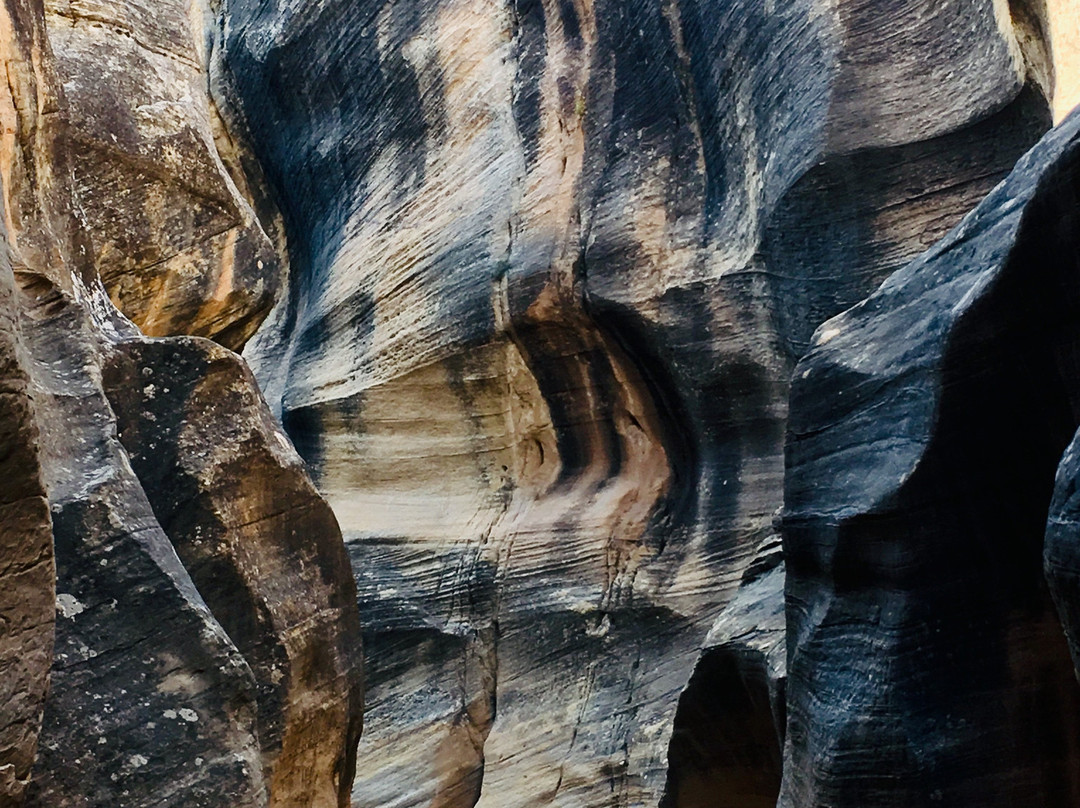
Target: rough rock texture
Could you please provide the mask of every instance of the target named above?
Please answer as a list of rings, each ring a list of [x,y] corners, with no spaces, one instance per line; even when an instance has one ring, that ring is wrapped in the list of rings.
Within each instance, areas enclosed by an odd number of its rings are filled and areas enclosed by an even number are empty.
[[[149,341],[113,308],[99,279],[94,251],[104,225],[81,209],[69,157],[83,156],[56,70],[39,0],[5,0],[0,5],[0,43],[8,78],[0,97],[0,189],[3,195],[3,257],[0,261],[0,365],[3,444],[0,459],[8,483],[0,506],[3,588],[0,597],[0,804],[50,807],[220,805],[257,808],[268,805],[345,805],[359,723],[359,642],[354,589],[335,520],[314,489],[239,358],[212,344],[188,340]],[[155,465],[167,459],[188,476],[184,492],[194,503],[183,516],[207,527],[194,541],[248,545],[230,559],[269,619],[260,625],[256,612],[222,607],[211,585],[201,594],[162,525],[174,488],[155,486]],[[154,417],[152,377],[177,379],[169,415],[183,422],[179,435],[134,430],[124,448],[117,427]],[[262,648],[281,648],[280,678],[266,686]],[[144,483],[132,466],[143,456],[154,458]],[[118,77],[98,69],[102,89]],[[209,389],[218,401],[199,400]]]
[[[714,623],[731,604],[748,564],[782,506],[789,377],[818,324],[857,302],[949,231],[1014,165],[1064,108],[1071,77],[1057,75],[1069,26],[1068,5],[961,2],[622,0],[230,0],[222,6],[225,69],[218,99],[244,119],[286,221],[291,271],[287,295],[244,353],[340,521],[356,571],[368,656],[368,716],[353,799],[356,806],[654,805],[681,781],[667,770],[676,708]],[[761,659],[710,676],[754,679],[747,725],[773,727]],[[714,709],[689,694],[679,721],[694,736],[692,712]],[[776,577],[767,596],[761,612],[776,615]],[[763,735],[756,748],[776,767]]]
[[[333,513],[314,489],[296,453],[270,415],[247,368],[235,354],[199,339],[125,341],[116,347],[105,375],[106,390],[116,411],[120,438],[159,520],[204,599],[252,669],[258,686],[258,732],[273,805],[335,806],[348,803],[362,718],[360,629],[355,608],[356,587]]]
[[[1080,113],[1050,133],[945,240],[889,280],[866,301],[824,324],[794,375],[786,486],[785,544],[788,636],[787,731],[781,806],[1010,805],[1073,805],[1080,799],[1080,692],[1042,573],[1043,537],[1059,457],[1080,419]],[[1069,588],[1062,533],[1051,530],[1046,553],[1059,600]]]
[[[1080,103],[1080,4],[1075,0],[1014,0],[1009,4],[1019,43],[1032,67],[1032,72],[1050,98],[1055,120],[1059,122]]]
[[[52,513],[56,566],[56,640],[50,686],[28,800],[31,805],[96,805],[118,799],[135,804],[156,804],[188,788],[230,794],[238,805],[256,805],[262,789],[258,766],[247,766],[256,751],[250,718],[254,702],[245,665],[205,607],[159,529],[113,433],[113,421],[100,386],[99,346],[120,321],[107,319],[105,304],[84,261],[67,181],[64,129],[40,5],[7,3],[4,12],[10,83],[3,167],[6,239],[18,283],[18,318],[39,435],[36,448]],[[197,729],[180,722],[154,727],[161,708],[176,706],[203,716]],[[155,751],[171,745],[179,754],[167,757]],[[201,752],[208,766],[200,770],[192,761]]]
[[[29,394],[24,352],[18,329],[14,276],[6,255],[0,262],[0,454],[0,477],[6,481],[0,501],[0,630],[0,807],[20,806],[35,757],[52,654],[55,601],[51,523],[37,453],[37,427]]]
[[[258,166],[234,139],[209,94],[213,30],[208,0],[46,0],[48,32],[66,99],[67,136],[71,144],[76,196],[87,226],[87,239],[101,277],[115,304],[148,335],[192,334],[210,337],[231,348],[240,348],[262,321],[278,294],[284,273],[278,253],[279,226],[272,205],[262,197]]]
[[[1080,418],[1080,117],[1080,8],[1069,0],[0,0],[0,192],[0,467],[9,477],[0,516],[0,806],[491,808],[630,806],[1073,806],[1080,803],[1080,691],[1067,650],[1079,631],[1075,452],[1065,454],[1049,523],[1053,471]],[[368,667],[366,734],[359,748],[361,627]]]
[[[92,806],[119,800],[126,805],[164,806],[222,795],[245,808],[264,805],[265,793],[255,725],[255,683],[248,665],[207,608],[163,532],[115,434],[116,423],[100,384],[102,340],[92,320],[76,301],[49,290],[39,294],[49,305],[34,316],[28,341],[37,364],[31,376],[38,387],[47,485],[53,516],[57,571],[57,632],[51,686],[28,805],[39,806]]]

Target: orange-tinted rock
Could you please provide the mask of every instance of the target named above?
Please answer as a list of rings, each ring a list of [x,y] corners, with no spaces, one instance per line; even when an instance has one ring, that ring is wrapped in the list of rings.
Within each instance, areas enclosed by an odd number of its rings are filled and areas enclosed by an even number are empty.
[[[149,342],[112,306],[98,277],[105,223],[81,209],[87,166],[100,167],[78,131],[85,108],[73,113],[62,92],[40,0],[11,0],[0,5],[0,42],[8,77],[0,97],[0,191],[3,195],[4,260],[0,263],[0,463],[7,476],[7,493],[0,504],[0,672],[0,804],[48,807],[203,805],[264,808],[272,791],[281,804],[340,805],[349,784],[359,720],[358,633],[352,582],[333,516],[312,488],[297,457],[271,421],[243,361],[211,342]],[[261,637],[234,631],[249,651],[260,642],[284,649],[284,699],[263,690],[265,668],[257,675],[200,594],[153,508],[174,492],[143,484],[131,466],[141,451],[153,457],[166,438],[144,433],[146,444],[121,445],[117,409],[149,396],[143,371],[170,373],[169,351],[203,360],[205,376],[186,380],[204,396],[184,417],[185,438],[174,449],[180,466],[205,472],[214,513],[223,514],[232,550],[249,548],[267,575],[257,582],[273,619]],[[103,32],[121,44],[92,50],[102,58],[95,72],[84,62],[78,79],[95,75],[102,105],[129,86],[135,109],[168,126],[167,106],[143,109],[137,73],[153,61],[123,61],[135,50],[173,47],[162,6],[142,7],[133,28],[118,27],[115,4],[49,3],[52,23],[65,11],[73,28],[95,29],[84,45]],[[133,378],[110,384],[108,400],[102,382],[126,353],[142,346],[165,352],[159,368],[143,362]],[[261,315],[227,303],[215,335],[250,333]],[[96,201],[118,215],[139,190],[137,181],[122,172],[110,176],[112,197]],[[152,175],[177,181],[168,153],[183,137],[137,155]],[[243,489],[245,473],[258,467],[265,487]],[[203,194],[201,169],[179,178]],[[83,53],[61,34],[65,60]],[[176,233],[199,239],[182,215]],[[237,609],[221,619],[240,623],[252,614]],[[115,118],[98,135],[125,134]],[[281,721],[269,724],[262,744],[263,716],[276,713]],[[213,434],[215,455],[208,457],[203,440]],[[162,74],[141,76],[160,90]],[[179,518],[203,515],[194,505]],[[169,164],[155,175],[155,160]]]
[[[71,144],[76,193],[94,263],[113,301],[146,335],[189,334],[206,336],[238,350],[254,332],[276,300],[285,272],[276,213],[268,199],[259,198],[258,176],[251,188],[245,172],[257,172],[210,97],[211,48],[210,9],[205,0],[48,0],[46,17],[58,75],[64,84],[66,133]]]
[[[362,719],[360,630],[355,608],[356,588],[335,517],[308,479],[303,463],[271,416],[248,369],[237,355],[202,339],[167,340],[128,340],[115,346],[104,378],[117,417],[120,437],[158,518],[207,604],[248,663],[258,684],[258,732],[272,806],[347,807]]]

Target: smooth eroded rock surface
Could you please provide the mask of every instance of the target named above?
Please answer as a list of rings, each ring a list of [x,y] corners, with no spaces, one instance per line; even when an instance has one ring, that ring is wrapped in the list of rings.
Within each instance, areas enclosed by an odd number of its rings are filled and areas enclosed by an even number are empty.
[[[788,608],[788,713],[782,805],[889,806],[900,805],[1069,805],[1080,799],[1080,692],[1042,573],[1043,535],[1059,457],[1073,434],[1080,409],[1080,262],[1080,115],[1073,115],[1021,160],[1015,171],[942,242],[889,280],[864,302],[824,324],[794,375],[784,527]]]
[[[288,294],[244,351],[265,392],[338,516],[357,578],[369,673],[368,714],[353,797],[356,806],[571,806],[656,804],[670,788],[669,749],[678,706],[713,624],[735,598],[746,568],[782,506],[789,376],[819,323],[856,303],[951,229],[1049,127],[1053,72],[1042,41],[1003,3],[662,2],[231,0],[224,5],[223,105],[240,110],[286,221],[291,267]],[[753,727],[773,726],[762,673],[746,718]],[[687,697],[680,725],[713,708]]]

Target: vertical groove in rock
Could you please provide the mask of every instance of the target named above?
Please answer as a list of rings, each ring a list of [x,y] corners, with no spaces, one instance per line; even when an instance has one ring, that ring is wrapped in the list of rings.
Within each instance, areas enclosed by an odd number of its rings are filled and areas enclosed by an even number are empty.
[[[661,808],[767,808],[775,806],[780,792],[785,715],[784,570],[779,537],[766,538],[747,570],[738,592],[718,619],[704,644],[704,651],[686,688],[681,694],[668,753],[669,768]]]

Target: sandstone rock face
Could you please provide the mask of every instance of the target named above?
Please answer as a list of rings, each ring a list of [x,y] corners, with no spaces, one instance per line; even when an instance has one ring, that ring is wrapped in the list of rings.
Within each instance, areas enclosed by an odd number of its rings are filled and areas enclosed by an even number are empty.
[[[258,688],[258,733],[273,806],[335,806],[348,803],[362,718],[361,653],[355,584],[334,516],[308,479],[301,461],[271,417],[248,370],[234,353],[202,340],[129,340],[118,345],[105,374],[106,388],[117,417],[120,438],[154,510],[199,591],[253,671]]]
[[[1007,805],[1070,805],[1080,799],[1080,692],[1042,573],[1043,533],[1058,459],[1076,427],[1080,398],[1080,272],[1080,115],[1073,115],[1020,161],[1015,171],[938,245],[889,280],[864,302],[824,324],[794,375],[784,520],[788,634],[787,728],[782,806]],[[1068,511],[1061,486],[1047,545],[1048,570],[1060,600],[1073,602],[1063,535],[1053,527]]]
[[[49,481],[57,558],[60,624],[46,717],[29,805],[104,805],[119,797],[126,805],[225,804],[238,806],[346,804],[340,782],[350,783],[360,725],[359,637],[354,592],[335,521],[315,492],[238,358],[218,346],[187,340],[149,341],[137,336],[102,341],[83,321],[78,349],[80,307],[60,303],[55,317],[41,320],[36,379],[57,408],[52,414],[56,477]],[[103,374],[109,399],[93,376],[83,379],[84,395],[70,396],[81,366]],[[71,444],[94,447],[87,457],[73,451]]]
[[[248,160],[211,99],[208,88],[213,36],[209,4],[204,0],[46,0],[47,26],[66,100],[67,135],[71,145],[76,197],[87,226],[87,239],[100,275],[115,304],[148,335],[192,334],[211,337],[229,347],[239,348],[259,325],[274,302],[283,273],[275,239],[281,238],[272,204],[262,197],[256,163]]]
[[[75,301],[59,297],[34,321],[31,349],[38,363],[33,374],[43,403],[43,440],[57,564],[57,634],[51,686],[28,806],[91,806],[118,800],[130,805],[166,805],[212,799],[221,794],[244,808],[264,805],[265,793],[255,723],[256,695],[251,669],[207,608],[161,528],[115,434],[116,423],[100,385],[102,345],[89,317]]]
[[[702,655],[685,690],[681,694],[668,753],[668,777],[661,806],[678,806],[682,808],[743,808],[776,806],[783,766],[781,755],[786,722],[785,705],[786,670],[784,569],[779,536],[769,536],[747,568],[740,589],[719,618],[706,639]]]
[[[229,0],[223,6],[225,67],[220,104],[240,110],[287,223],[291,272],[287,295],[244,353],[340,521],[355,569],[368,651],[368,717],[352,801],[358,806],[695,805],[738,768],[707,738],[710,711],[734,710],[763,769],[724,796],[767,804],[779,790],[779,627],[780,566],[764,580],[742,579],[783,506],[789,377],[819,324],[854,304],[947,233],[1002,177],[1068,106],[1062,6],[995,3],[758,2],[686,0],[624,2]],[[768,618],[753,641],[737,632],[733,608]],[[742,681],[747,694],[725,705],[705,693]]]
[[[0,98],[0,175],[4,213],[0,267],[0,344],[4,443],[0,456],[7,483],[2,504],[0,626],[0,804],[7,806],[124,806],[345,804],[359,728],[359,635],[352,580],[335,520],[316,492],[240,359],[223,348],[194,339],[149,341],[113,307],[98,276],[95,246],[107,227],[82,209],[70,166],[86,157],[61,88],[41,2],[10,0],[0,5],[0,42],[9,79]],[[206,574],[206,557],[246,589],[230,592],[248,609],[221,600],[224,582]],[[232,313],[237,333],[255,328],[251,311]],[[104,89],[119,92],[123,76],[98,70]],[[183,487],[159,484],[163,460]],[[179,517],[169,510],[179,492],[191,499]],[[161,402],[155,404],[153,379],[165,380]],[[156,417],[163,422],[156,432],[139,427]],[[264,663],[277,653],[278,671]]]
[[[15,300],[15,281],[9,261],[0,262],[0,438],[3,448],[0,471],[6,483],[0,506],[0,560],[0,624],[4,628],[0,636],[0,807],[20,806],[35,757],[52,654],[55,601],[51,522],[37,454],[37,427],[28,389],[24,349],[21,344]]]
[[[1080,103],[1080,4],[1075,0],[1019,0],[1008,5],[1017,30],[1019,43],[1051,102],[1055,120],[1059,122]]]
[[[458,808],[1011,806],[1080,804],[1080,689],[1076,677],[1080,567],[1075,448],[1062,453],[1080,421],[1080,115],[1078,0],[156,0],[0,0],[0,43],[9,82],[0,91],[0,466],[9,481],[0,504],[0,807]],[[361,647],[367,658],[365,737],[361,734]]]

